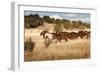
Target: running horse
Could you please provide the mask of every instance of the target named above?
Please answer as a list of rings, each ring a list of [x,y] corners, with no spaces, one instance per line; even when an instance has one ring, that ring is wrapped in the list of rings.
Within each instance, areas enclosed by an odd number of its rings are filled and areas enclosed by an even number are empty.
[[[50,45],[51,41],[55,40],[56,43],[57,41],[61,42],[61,40],[69,41],[67,40],[68,38],[68,33],[66,32],[55,33],[57,32],[53,33],[55,32],[51,33],[47,32],[49,31],[42,31],[40,34],[41,37],[42,35],[44,40],[45,38],[45,45]]]
[[[46,31],[42,31],[40,34],[41,37],[42,35],[44,39],[45,38],[45,34],[50,32]]]
[[[60,41],[60,39],[58,39],[62,36],[57,33],[53,33],[55,32],[51,33],[47,31],[42,31],[40,34],[40,36],[43,36],[43,39],[47,38],[51,40],[55,40],[55,39]]]
[[[45,38],[45,46],[46,48],[50,45],[51,41],[53,38],[53,34],[48,32],[49,31],[42,31],[40,34],[41,37],[42,35],[44,40]]]

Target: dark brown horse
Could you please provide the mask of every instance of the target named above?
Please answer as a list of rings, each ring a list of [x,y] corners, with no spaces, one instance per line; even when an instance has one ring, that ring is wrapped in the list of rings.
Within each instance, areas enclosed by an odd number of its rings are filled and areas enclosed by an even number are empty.
[[[42,31],[40,34],[40,36],[43,36],[43,38],[47,38],[48,36],[48,38],[53,40],[57,40],[61,42],[61,40],[63,40],[67,41],[67,37],[65,33],[65,32],[60,32],[58,33],[54,32],[56,33],[52,32],[54,33],[50,33],[47,31]],[[66,32],[66,33],[67,33],[68,32]]]
[[[77,32],[69,32],[68,35],[68,39],[72,39],[70,40],[74,39],[77,39],[79,36]]]
[[[82,31],[84,30],[80,31],[79,30],[78,34],[80,37],[80,38],[84,39],[82,38],[87,38],[85,39],[90,38],[90,31]]]

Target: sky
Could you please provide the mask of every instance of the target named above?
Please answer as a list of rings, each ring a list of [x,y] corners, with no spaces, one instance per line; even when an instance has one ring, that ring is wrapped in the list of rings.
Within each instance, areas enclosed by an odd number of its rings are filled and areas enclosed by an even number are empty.
[[[62,19],[67,19],[72,21],[76,21],[81,20],[81,21],[86,23],[90,23],[90,14],[88,13],[70,13],[64,12],[66,13],[62,12],[49,12],[39,11],[41,12],[37,11],[24,11],[24,15],[27,16],[25,15],[35,14],[39,14],[40,17],[47,16],[51,17],[49,18]]]

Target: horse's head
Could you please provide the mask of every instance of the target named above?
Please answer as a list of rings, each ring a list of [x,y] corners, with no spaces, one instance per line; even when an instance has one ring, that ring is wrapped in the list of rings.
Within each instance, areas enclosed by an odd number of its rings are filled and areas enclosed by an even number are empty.
[[[40,36],[43,35],[43,31],[42,33],[41,31]]]
[[[43,31],[40,33],[41,34],[39,35],[44,37],[47,32],[48,34],[48,31]]]

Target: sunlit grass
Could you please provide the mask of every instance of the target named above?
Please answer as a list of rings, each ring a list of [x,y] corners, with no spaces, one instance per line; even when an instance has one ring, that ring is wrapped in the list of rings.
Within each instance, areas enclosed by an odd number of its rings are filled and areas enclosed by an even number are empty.
[[[51,44],[50,43],[49,47],[45,48],[44,41],[44,40],[40,35],[39,37],[39,33],[38,36],[36,35],[31,36],[33,41],[36,43],[34,48],[32,52],[25,51],[24,55],[25,61],[35,61],[50,60],[60,60],[75,59],[79,59],[90,58],[90,40],[88,39],[80,39],[80,38],[73,40],[68,40],[68,43],[67,41],[63,41],[62,39],[61,43],[59,42],[55,43],[54,39]],[[28,36],[26,37],[24,38],[26,38],[30,37]]]

